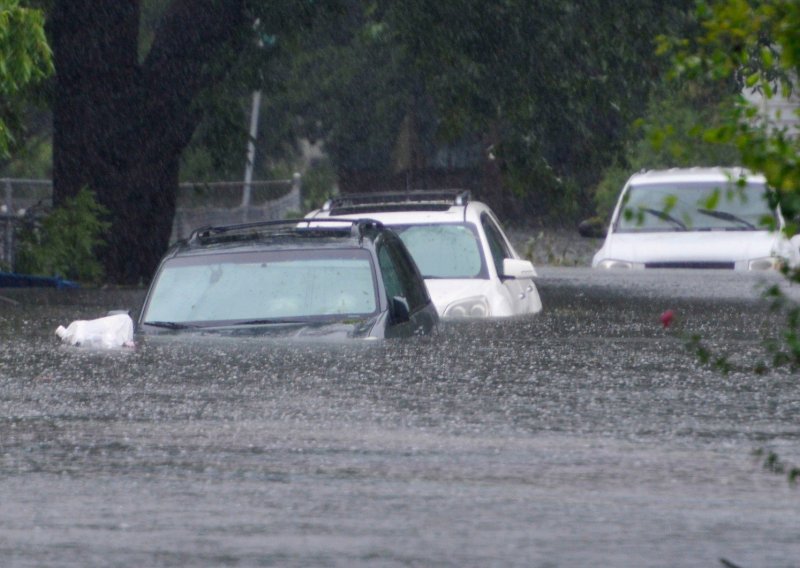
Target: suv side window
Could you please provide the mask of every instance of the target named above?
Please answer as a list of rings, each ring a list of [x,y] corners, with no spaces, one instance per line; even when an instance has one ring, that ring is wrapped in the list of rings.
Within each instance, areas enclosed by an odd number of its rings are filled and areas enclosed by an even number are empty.
[[[389,300],[396,296],[406,297],[400,281],[400,277],[396,269],[388,248],[382,242],[378,247],[377,253],[383,281],[387,296]]]
[[[429,297],[422,278],[414,262],[407,251],[404,247],[393,243],[391,248],[405,291],[406,289],[410,311],[413,312],[425,306],[429,301]]]
[[[481,214],[481,223],[486,235],[496,269],[498,275],[502,275],[503,265],[504,258],[514,258],[500,231],[495,223],[487,213]]]
[[[408,302],[411,313],[425,306],[429,301],[427,291],[424,287],[424,282],[410,257],[405,250],[390,239],[384,239],[378,249],[378,256],[381,269],[384,274],[384,282],[389,298],[396,296],[402,296]]]

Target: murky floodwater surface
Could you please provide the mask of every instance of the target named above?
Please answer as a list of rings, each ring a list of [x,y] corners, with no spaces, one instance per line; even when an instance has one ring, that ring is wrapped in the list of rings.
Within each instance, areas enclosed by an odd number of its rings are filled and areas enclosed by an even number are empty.
[[[741,566],[800,566],[800,488],[764,468],[751,452],[759,448],[776,452],[786,464],[800,465],[800,380],[789,372],[720,374],[699,364],[683,347],[685,336],[697,332],[744,367],[763,355],[759,341],[777,322],[758,298],[755,278],[729,274],[671,273],[623,278],[582,269],[544,268],[539,281],[545,312],[531,319],[446,325],[438,337],[334,345],[217,338],[174,338],[140,342],[135,350],[101,352],[62,347],[52,333],[59,324],[102,315],[105,310],[139,305],[142,291],[0,291],[0,566],[720,566],[720,557]],[[672,329],[663,330],[658,317],[668,307],[678,316]]]

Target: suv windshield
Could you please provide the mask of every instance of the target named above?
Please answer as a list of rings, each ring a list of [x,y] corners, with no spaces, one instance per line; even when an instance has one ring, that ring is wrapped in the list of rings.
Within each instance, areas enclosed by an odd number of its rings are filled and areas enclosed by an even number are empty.
[[[367,315],[377,312],[376,287],[371,258],[366,250],[282,251],[209,254],[172,258],[163,265],[153,286],[143,319],[144,323],[187,322],[215,323],[258,322],[262,320],[289,320],[348,315]]]
[[[430,224],[419,225],[392,226],[393,230],[398,234],[413,258],[424,278],[478,278],[485,277],[483,258],[475,228],[467,224]]]
[[[742,231],[763,229],[762,222],[765,217],[775,217],[765,198],[765,185],[752,183],[740,186],[733,182],[681,182],[669,184],[649,184],[629,187],[624,197],[623,207],[617,220],[616,231],[621,232],[730,230]]]

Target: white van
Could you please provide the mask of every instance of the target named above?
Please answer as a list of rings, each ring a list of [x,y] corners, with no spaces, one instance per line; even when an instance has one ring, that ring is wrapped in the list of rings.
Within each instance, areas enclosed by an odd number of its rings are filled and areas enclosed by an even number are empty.
[[[747,270],[766,270],[778,268],[785,263],[796,267],[800,262],[800,235],[788,241],[783,232],[784,220],[780,212],[768,203],[765,177],[737,168],[678,168],[666,170],[647,171],[633,175],[624,186],[615,209],[602,248],[594,255],[592,267],[614,269],[684,268]],[[771,222],[774,230],[767,228],[766,222]]]

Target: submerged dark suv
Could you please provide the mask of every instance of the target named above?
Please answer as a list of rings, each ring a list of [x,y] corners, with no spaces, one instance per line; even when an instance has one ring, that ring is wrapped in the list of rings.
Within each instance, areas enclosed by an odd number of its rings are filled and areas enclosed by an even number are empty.
[[[331,338],[343,337],[364,338],[400,337],[432,332],[438,325],[438,315],[429,297],[422,277],[401,240],[390,230],[375,220],[317,220],[303,219],[205,228],[194,231],[189,239],[176,244],[166,253],[153,279],[138,321],[137,332],[145,335],[181,331],[197,331],[235,335],[261,334],[283,336]]]

